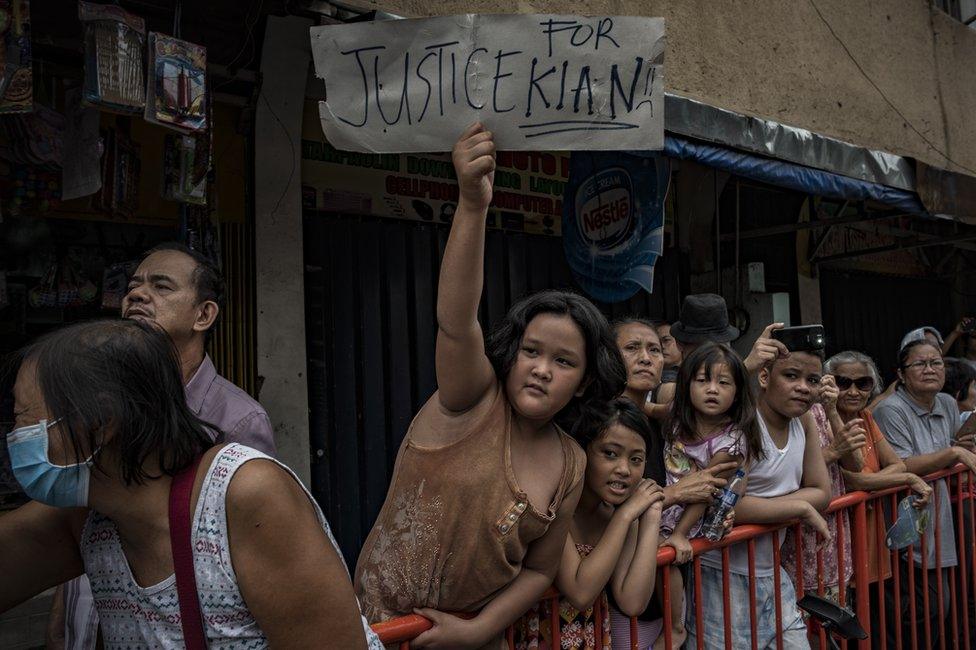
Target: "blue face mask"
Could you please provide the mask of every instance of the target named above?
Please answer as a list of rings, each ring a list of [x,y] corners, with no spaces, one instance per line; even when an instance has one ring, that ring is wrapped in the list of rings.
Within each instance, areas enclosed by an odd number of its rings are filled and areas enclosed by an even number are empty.
[[[82,463],[63,466],[51,463],[48,454],[49,435],[47,429],[57,423],[60,419],[50,423],[42,419],[39,423],[16,429],[7,434],[7,443],[13,474],[28,497],[39,502],[56,507],[86,507],[88,503],[91,457]]]

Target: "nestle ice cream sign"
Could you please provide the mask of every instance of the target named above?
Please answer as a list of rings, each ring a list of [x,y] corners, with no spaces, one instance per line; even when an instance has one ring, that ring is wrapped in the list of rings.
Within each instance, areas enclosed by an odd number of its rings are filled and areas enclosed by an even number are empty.
[[[627,239],[633,225],[632,190],[629,174],[621,168],[612,168],[598,173],[582,184],[577,192],[576,205],[580,206],[578,224],[584,240],[604,250],[611,249]]]
[[[570,172],[564,199],[562,230],[566,259],[578,284],[591,296],[605,302],[615,302],[628,299],[640,290],[653,291],[653,265],[663,250],[663,224],[664,202],[669,184],[670,166],[668,159],[650,152],[574,152],[570,160]]]

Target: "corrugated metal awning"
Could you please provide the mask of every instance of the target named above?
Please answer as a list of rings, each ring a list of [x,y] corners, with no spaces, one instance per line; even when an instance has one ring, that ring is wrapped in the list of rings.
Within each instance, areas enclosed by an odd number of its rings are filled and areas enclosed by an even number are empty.
[[[912,192],[917,191],[913,162],[900,156],[859,146],[804,129],[737,113],[673,93],[665,93],[665,129],[671,132],[850,177],[856,179]]]

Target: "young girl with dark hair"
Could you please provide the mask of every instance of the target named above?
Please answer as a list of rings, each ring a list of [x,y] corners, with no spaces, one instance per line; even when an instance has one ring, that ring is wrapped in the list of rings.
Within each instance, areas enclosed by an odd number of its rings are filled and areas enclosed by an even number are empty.
[[[800,519],[817,529],[822,541],[830,538],[826,522],[818,512],[829,506],[830,486],[817,431],[805,425],[801,418],[821,396],[822,358],[815,353],[794,350],[786,357],[770,361],[760,369],[757,377],[760,389],[756,411],[763,453],[759,456],[747,451],[748,471],[736,509],[737,523],[774,524]],[[756,538],[753,553],[742,543],[730,548],[728,564],[723,561],[723,551],[709,551],[701,556],[700,603],[688,610],[688,647],[695,647],[699,640],[705,648],[746,647],[772,648],[781,638],[783,648],[807,648],[806,627],[799,611],[793,582],[785,570],[780,570],[778,582],[773,535],[768,533]],[[723,603],[730,603],[731,638],[725,638],[725,608]],[[752,639],[751,616],[756,623],[756,638]],[[702,620],[695,621],[700,604]]]
[[[641,410],[629,399],[619,398],[600,410],[593,409],[581,418],[574,430],[574,436],[585,450],[587,462],[582,494],[570,525],[555,582],[561,594],[559,605],[560,648],[611,650],[610,612],[606,590],[608,584],[617,607],[628,616],[636,616],[646,608],[654,588],[659,523],[664,495],[660,486],[652,480],[643,478],[646,459],[654,434]],[[516,648],[555,648],[550,606],[546,600],[521,620],[517,629]],[[595,602],[599,602],[601,638],[596,638]]]
[[[85,573],[90,579],[105,647],[186,647],[182,613],[198,606],[199,622],[187,633],[198,632],[210,648],[315,647],[324,637],[345,648],[382,647],[360,615],[346,569],[323,516],[311,496],[287,468],[262,453],[236,443],[212,447],[207,426],[187,407],[177,353],[169,337],[153,324],[128,320],[81,323],[47,335],[24,351],[14,387],[16,427],[6,438],[13,474],[33,501],[0,519],[0,613],[46,589]],[[170,485],[186,480],[185,548],[170,538]],[[178,552],[185,549],[196,589],[185,601],[174,576]]]
[[[627,371],[627,388],[622,395],[641,407],[644,413],[649,416],[647,397],[659,385],[664,360],[663,349],[656,327],[652,322],[636,317],[628,317],[613,322],[613,331]],[[725,478],[719,478],[732,472],[740,464],[737,460],[717,464],[700,471],[689,472],[678,480],[664,487],[662,507],[665,511],[674,505],[685,506],[710,503],[719,489],[726,484]],[[664,461],[664,443],[657,420],[650,416],[647,422],[652,435],[647,447],[644,476],[664,485],[667,479]],[[660,603],[655,598],[646,609],[638,614],[638,648],[648,648],[659,638],[663,622]],[[615,648],[632,647],[623,640],[630,638],[630,621],[611,601],[611,619],[615,633],[613,637]],[[671,402],[664,405],[652,405],[670,414]],[[732,526],[732,514],[726,521],[727,528]]]
[[[548,291],[530,296],[514,305],[486,345],[477,317],[484,275],[485,220],[491,196],[496,153],[491,133],[478,123],[465,131],[452,152],[461,192],[440,270],[437,309],[436,371],[439,388],[417,414],[401,446],[387,498],[362,551],[356,571],[356,587],[370,622],[416,612],[429,618],[434,626],[411,643],[414,648],[470,648],[500,644],[500,633],[540,598],[553,580],[582,487],[586,459],[580,447],[555,424],[558,417],[587,411],[589,404],[609,401],[624,389],[625,372],[605,317],[588,301],[573,293]],[[468,620],[445,612],[477,614]]]
[[[706,343],[694,350],[684,361],[679,371],[675,389],[675,397],[670,421],[665,428],[665,446],[664,459],[668,483],[672,484],[691,473],[724,463],[734,462],[743,465],[763,457],[761,437],[756,420],[756,407],[746,368],[737,354],[724,344]],[[690,539],[700,534],[705,504],[686,506],[676,505],[667,509],[662,518],[663,544],[675,548],[676,564],[684,564],[692,558]],[[680,571],[671,566],[672,647],[680,647],[686,636],[683,623],[683,584]],[[727,477],[733,472],[729,469],[723,477]]]

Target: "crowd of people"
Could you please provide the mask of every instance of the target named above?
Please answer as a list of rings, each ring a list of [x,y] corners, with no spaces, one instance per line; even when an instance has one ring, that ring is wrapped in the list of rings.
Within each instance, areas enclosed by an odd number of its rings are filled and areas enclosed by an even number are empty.
[[[872,358],[853,350],[826,358],[817,346],[787,346],[769,325],[743,359],[728,345],[740,336],[720,295],[688,295],[674,324],[630,318],[611,323],[585,298],[569,291],[543,291],[520,299],[486,338],[477,319],[484,274],[485,223],[495,166],[493,134],[476,124],[461,136],[452,154],[461,192],[441,266],[437,303],[436,392],[418,412],[400,447],[388,493],[351,580],[319,507],[292,472],[277,460],[268,416],[252,398],[217,374],[204,349],[219,314],[221,282],[212,264],[189,249],[171,244],[148,252],[131,280],[120,320],[82,323],[46,335],[21,352],[15,365],[15,428],[6,438],[13,473],[33,501],[0,519],[0,612],[58,584],[50,645],[65,647],[383,647],[369,625],[415,612],[433,624],[410,643],[415,648],[497,648],[513,623],[516,648],[553,648],[557,629],[561,648],[630,648],[631,618],[636,618],[640,647],[726,647],[724,610],[731,611],[732,647],[750,647],[754,619],[757,648],[775,647],[778,631],[786,648],[809,647],[807,623],[797,605],[797,583],[822,586],[825,597],[850,603],[852,534],[868,538],[868,585],[874,611],[886,609],[890,628],[901,625],[908,639],[912,615],[936,617],[935,601],[950,594],[948,568],[959,565],[956,539],[972,547],[970,513],[954,516],[945,479],[928,483],[921,477],[959,463],[976,472],[973,431],[962,424],[976,406],[976,337],[967,318],[945,339],[931,326],[908,332],[898,351],[898,378],[885,388]],[[923,560],[920,546],[895,569],[880,543],[892,514],[874,508],[861,531],[848,518],[823,515],[831,499],[849,490],[911,489],[916,509],[930,511],[943,533],[925,532],[928,580],[901,580],[897,599],[869,586]],[[769,534],[757,538],[752,558],[743,545],[701,555],[700,578],[686,570],[713,503],[734,475],[739,499],[720,525],[802,523],[802,536],[787,535],[779,555]],[[673,547],[675,563],[658,567],[658,549]],[[557,606],[540,597],[554,584],[560,594]],[[958,343],[959,358],[944,357]]]

